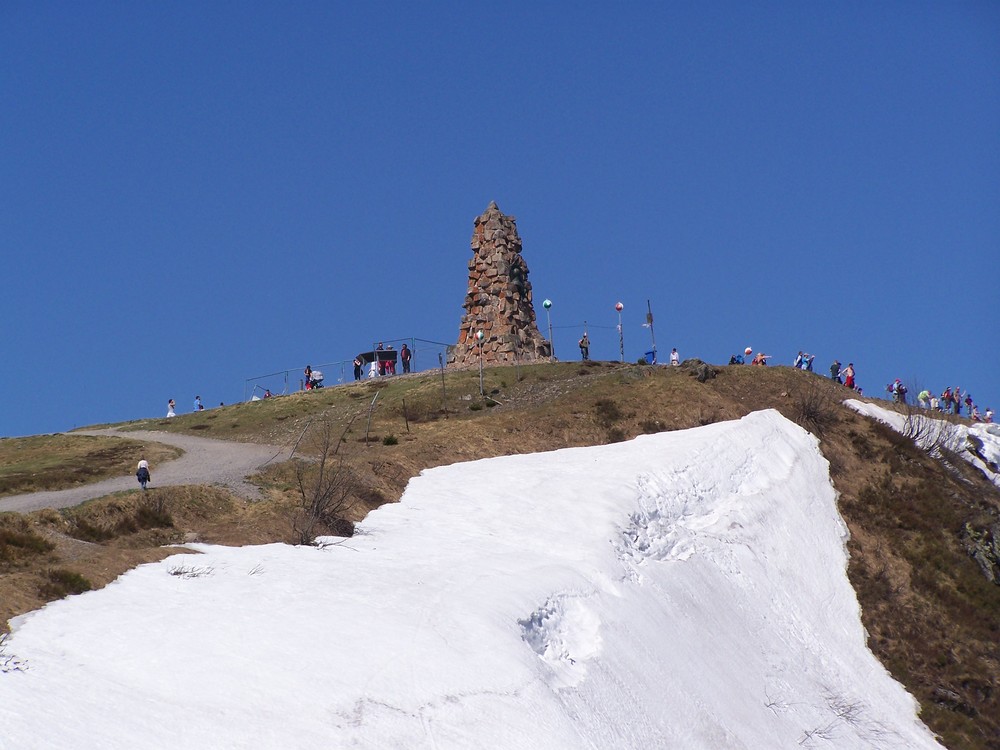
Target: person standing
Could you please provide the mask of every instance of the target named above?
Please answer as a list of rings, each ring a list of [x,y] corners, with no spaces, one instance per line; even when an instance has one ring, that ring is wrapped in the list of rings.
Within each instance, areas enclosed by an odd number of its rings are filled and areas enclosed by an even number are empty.
[[[360,353],[355,357],[353,361],[354,371],[354,377],[355,381],[360,381],[362,378],[362,369],[364,361]]]
[[[589,361],[589,351],[590,341],[587,333],[585,332],[578,343],[581,353],[581,357],[582,361]]]
[[[406,343],[403,343],[399,355],[402,365],[402,372],[405,374],[410,372],[410,363],[412,352],[408,347]]]
[[[311,365],[307,365],[304,370],[304,375],[305,389],[309,391],[312,387],[312,370]]]
[[[841,363],[836,358],[830,366],[830,377],[838,383],[842,384],[841,373]]]
[[[147,483],[152,480],[151,479],[148,463],[143,456],[138,463],[136,474],[137,479],[141,486],[142,490],[146,490]]]
[[[168,407],[166,417],[171,418],[176,416],[175,409],[175,402],[172,398],[168,400]]]
[[[853,363],[849,363],[843,372],[844,378],[844,385],[854,391],[855,386],[855,372],[853,367]]]
[[[676,348],[672,348],[670,356],[670,364],[673,366],[679,366],[679,356],[678,352]]]

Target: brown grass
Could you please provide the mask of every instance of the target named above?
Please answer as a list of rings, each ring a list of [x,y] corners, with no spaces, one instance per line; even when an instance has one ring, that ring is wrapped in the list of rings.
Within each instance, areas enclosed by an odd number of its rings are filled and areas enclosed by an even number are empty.
[[[651,432],[682,429],[743,416],[761,408],[774,408],[819,436],[851,535],[848,574],[857,591],[872,650],[921,703],[923,718],[949,748],[1000,748],[1000,587],[989,583],[967,552],[965,524],[983,528],[1000,518],[1000,494],[957,457],[951,470],[913,447],[912,442],[840,405],[852,393],[822,376],[784,367],[720,367],[715,378],[699,384],[690,368],[660,368],[602,363],[566,363],[515,368],[486,369],[484,388],[496,405],[485,409],[477,372],[448,372],[443,395],[439,374],[365,382],[179,417],[166,424],[133,424],[243,440],[292,444],[312,420],[321,417],[342,425],[359,413],[342,446],[363,479],[347,517],[354,522],[380,503],[397,500],[409,479],[425,468],[471,459],[605,443]],[[21,562],[0,577],[0,618],[40,605],[39,588],[48,570],[65,567],[99,587],[136,563],[174,553],[156,545],[193,538],[227,545],[289,539],[289,512],[294,506],[294,469],[289,464],[272,466],[256,478],[270,499],[250,505],[212,487],[158,488],[173,526],[131,527],[122,521],[138,511],[139,491],[117,495],[61,513],[46,511],[28,517],[26,529],[55,546],[51,550],[17,551]],[[71,537],[82,524],[115,532],[97,545]],[[307,432],[296,452],[308,457],[320,448]],[[364,442],[368,407],[377,391],[368,444]]]

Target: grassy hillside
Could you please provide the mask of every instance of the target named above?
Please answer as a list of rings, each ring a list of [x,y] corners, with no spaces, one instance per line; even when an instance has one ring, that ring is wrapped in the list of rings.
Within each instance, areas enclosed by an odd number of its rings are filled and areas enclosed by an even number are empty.
[[[398,499],[407,481],[424,468],[479,458],[625,440],[640,434],[687,428],[739,417],[761,408],[774,408],[819,436],[851,535],[849,576],[858,593],[872,650],[921,703],[923,718],[950,748],[1000,748],[1000,587],[990,582],[969,553],[974,537],[1000,522],[1000,492],[957,456],[945,463],[931,459],[907,440],[839,404],[850,392],[826,379],[791,368],[717,367],[715,377],[699,382],[694,363],[676,369],[602,363],[561,363],[486,370],[482,397],[478,371],[425,374],[358,383],[164,419],[133,422],[121,427],[173,431],[231,440],[295,445],[297,460],[271,467],[256,479],[269,499],[250,504],[211,487],[158,488],[142,497],[139,492],[120,493],[63,512],[45,511],[26,516],[0,515],[0,617],[2,621],[59,596],[104,584],[140,561],[163,557],[162,543],[187,539],[232,544],[295,540],[303,515],[303,496],[316,491],[321,454],[333,454],[324,466],[328,478],[342,479],[333,513],[320,518],[316,533],[330,528],[344,533],[371,508]],[[0,471],[17,449],[13,443],[0,458]],[[54,454],[54,474],[61,460]]]

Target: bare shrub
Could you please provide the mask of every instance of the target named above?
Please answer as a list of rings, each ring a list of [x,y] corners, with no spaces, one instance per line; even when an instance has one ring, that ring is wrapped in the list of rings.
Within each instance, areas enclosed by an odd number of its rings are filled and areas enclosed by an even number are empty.
[[[316,462],[296,461],[295,484],[299,500],[292,514],[292,529],[295,540],[302,544],[309,544],[324,531],[343,534],[350,523],[345,517],[352,506],[352,499],[360,483],[357,473],[340,449],[343,444],[343,438],[354,421],[353,417],[340,435],[336,435],[332,424],[327,420],[318,423],[320,455]]]
[[[939,457],[942,449],[947,448],[951,437],[951,431],[952,425],[946,420],[929,415],[926,410],[908,403],[900,404],[904,417],[902,434],[913,441],[916,445],[932,456]]]
[[[813,430],[821,434],[836,422],[835,405],[828,388],[813,381],[807,386],[797,392],[793,406],[793,419],[801,426],[808,430]]]

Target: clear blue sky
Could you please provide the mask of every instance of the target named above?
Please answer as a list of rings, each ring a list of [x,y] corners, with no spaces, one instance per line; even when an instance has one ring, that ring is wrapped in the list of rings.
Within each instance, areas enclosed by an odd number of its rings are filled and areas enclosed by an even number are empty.
[[[170,397],[186,412],[197,394],[209,405],[240,400],[249,376],[350,358],[376,340],[411,337],[454,343],[458,335],[474,219],[492,201],[517,218],[537,302],[550,297],[557,355],[574,358],[583,321],[590,323],[594,358],[618,359],[615,301],[623,301],[626,357],[632,362],[648,348],[645,301],[652,300],[658,347],[720,363],[748,345],[788,364],[800,348],[815,353],[822,372],[835,357],[856,364],[859,383],[872,394],[896,376],[938,390],[958,383],[984,405],[1000,407],[1000,4],[993,2],[421,3],[83,3],[6,1],[0,5],[0,233],[3,263],[0,435],[24,435],[162,414]]]

